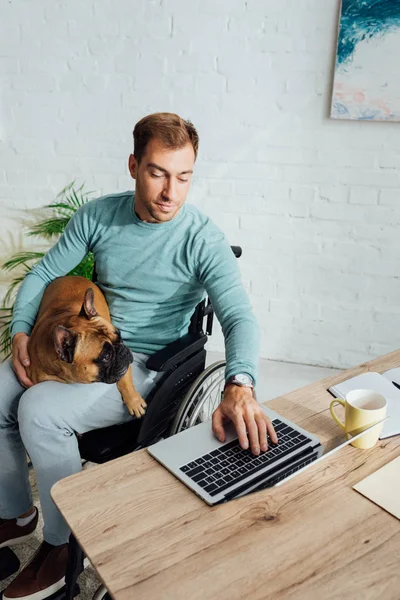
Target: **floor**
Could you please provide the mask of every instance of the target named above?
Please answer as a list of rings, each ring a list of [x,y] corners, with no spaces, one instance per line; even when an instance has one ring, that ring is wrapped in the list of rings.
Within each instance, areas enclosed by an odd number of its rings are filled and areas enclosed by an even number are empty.
[[[259,401],[263,402],[267,401],[314,382],[336,374],[340,372],[340,370],[322,367],[317,367],[300,364],[273,361],[264,359],[260,361],[257,389],[257,396]],[[223,355],[215,352],[207,352],[207,364],[224,359]]]
[[[338,370],[290,363],[263,360],[260,362],[259,379],[257,387],[259,401],[264,402],[316,381],[338,373]],[[90,600],[99,584],[94,569],[89,566],[81,576],[79,582],[81,589],[79,600]],[[42,522],[40,520],[40,525],[36,531],[36,536],[23,545],[13,548],[23,564],[31,556],[40,541]],[[31,481],[35,503],[39,507],[38,497],[34,472],[31,472]],[[223,355],[213,352],[208,352],[207,364],[223,359]],[[4,589],[8,583],[7,580],[0,583],[0,590]]]

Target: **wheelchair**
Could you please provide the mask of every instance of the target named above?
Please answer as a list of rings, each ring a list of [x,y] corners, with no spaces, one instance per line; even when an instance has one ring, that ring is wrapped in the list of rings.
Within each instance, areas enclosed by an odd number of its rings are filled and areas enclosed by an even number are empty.
[[[205,344],[212,331],[214,314],[210,300],[206,298],[197,305],[191,319],[188,333],[149,357],[146,364],[148,369],[164,373],[157,385],[146,398],[147,409],[143,419],[134,419],[126,423],[87,432],[78,438],[80,453],[83,460],[98,463],[103,463],[148,446],[160,440],[180,432],[199,423],[210,420],[221,399],[225,381],[225,361],[218,361],[205,368],[206,358]],[[69,544],[69,556],[65,586],[61,592],[54,600],[71,600],[81,592],[76,579],[84,569],[84,553],[71,533]],[[93,596],[93,600],[112,600],[106,589],[102,584]],[[238,259],[241,255],[243,250],[236,245],[230,248]]]

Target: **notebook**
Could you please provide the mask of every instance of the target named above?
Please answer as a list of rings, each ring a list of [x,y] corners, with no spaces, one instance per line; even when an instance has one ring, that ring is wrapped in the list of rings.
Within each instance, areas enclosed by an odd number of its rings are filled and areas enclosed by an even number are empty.
[[[386,399],[388,404],[388,409],[387,414],[390,418],[385,421],[380,437],[382,439],[395,435],[400,434],[400,368],[393,368],[381,374],[374,372],[369,372],[356,376],[329,388],[329,392],[335,397],[344,399],[348,392],[357,389],[365,389],[372,390],[383,395]]]
[[[400,456],[387,464],[352,487],[357,491],[381,507],[394,516],[400,519]]]

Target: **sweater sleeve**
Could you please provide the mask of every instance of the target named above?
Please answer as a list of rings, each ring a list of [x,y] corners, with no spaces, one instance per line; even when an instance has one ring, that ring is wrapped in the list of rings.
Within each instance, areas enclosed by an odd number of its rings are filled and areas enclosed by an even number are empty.
[[[257,322],[253,313],[250,301],[243,286],[237,261],[223,233],[217,230],[210,236],[201,240],[197,247],[197,260],[198,276],[210,298],[215,313],[221,325],[225,341],[226,359],[227,365],[225,375],[226,380],[233,375],[241,373],[248,373],[256,382],[257,378],[259,351],[259,330]]]
[[[41,260],[25,277],[16,296],[10,330],[12,338],[16,333],[23,332],[29,335],[33,327],[43,294],[48,284],[58,277],[65,275],[81,262],[90,249],[90,223],[89,214],[91,201],[79,209],[70,220],[64,232],[56,243]]]

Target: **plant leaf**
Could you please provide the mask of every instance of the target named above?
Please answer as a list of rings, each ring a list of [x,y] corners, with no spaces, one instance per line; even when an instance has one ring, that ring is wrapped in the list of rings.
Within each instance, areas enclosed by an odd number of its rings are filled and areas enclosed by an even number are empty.
[[[54,203],[50,204],[48,208],[52,208],[59,209],[67,210],[73,212],[75,212],[75,207],[74,207],[67,203],[60,202],[58,203]]]
[[[3,302],[3,304],[10,302],[13,294],[15,290],[22,282],[25,278],[26,272],[25,275],[15,278],[11,283],[5,295]]]
[[[70,219],[70,217],[64,217],[62,218],[52,218],[44,220],[35,225],[27,234],[29,236],[42,236],[47,239],[51,238],[55,235],[59,235],[63,233],[64,230]]]
[[[83,192],[84,182],[79,188],[75,189],[75,179],[67,185],[57,195],[55,201],[43,208],[49,211],[47,217],[38,222],[29,230],[27,235],[41,237],[48,240],[61,235],[75,212],[89,200],[89,194],[94,192]],[[20,276],[14,278],[10,284],[2,303],[0,310],[0,353],[7,357],[11,356],[11,342],[10,327],[15,301],[12,303],[12,298],[26,275],[39,260],[44,256],[45,252],[22,251],[12,256],[0,267],[6,271],[10,271],[19,266],[24,267],[24,273]],[[94,260],[94,254],[90,253],[68,274],[82,276],[91,280],[93,276]]]
[[[0,267],[4,270],[9,271],[15,268],[20,265],[25,264],[27,267],[26,262],[33,260],[39,260],[44,256],[45,252],[34,252],[26,251],[17,253],[9,259]]]
[[[5,359],[10,358],[11,354],[11,334],[9,325],[6,325],[3,329],[3,324],[2,326],[3,330],[0,336],[0,353],[5,355]]]
[[[74,185],[76,180],[73,180],[71,183],[66,185],[59,193],[56,197],[57,198],[59,198],[65,195],[67,191],[69,191],[73,186]]]

